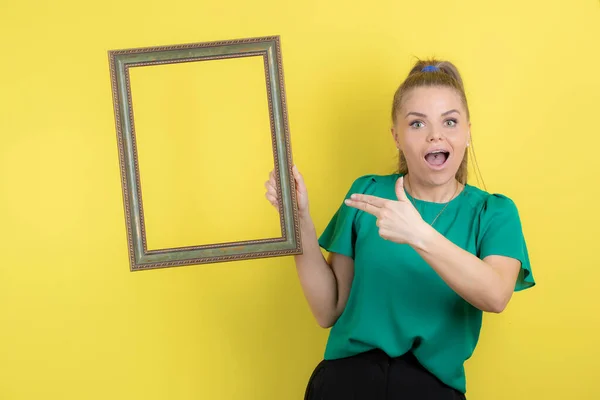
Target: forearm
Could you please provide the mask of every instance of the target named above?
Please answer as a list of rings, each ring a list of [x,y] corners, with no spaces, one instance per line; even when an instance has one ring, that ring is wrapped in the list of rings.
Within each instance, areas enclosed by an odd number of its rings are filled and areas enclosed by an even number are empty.
[[[336,278],[331,267],[324,258],[319,245],[315,228],[311,218],[308,216],[300,219],[300,224],[303,247],[303,254],[294,256],[298,275],[305,296],[313,314],[320,326],[325,327],[331,326],[338,316],[337,307],[338,299]]]
[[[504,309],[511,297],[512,293],[511,282],[507,281],[489,264],[454,244],[427,224],[422,229],[419,241],[411,245],[421,256],[454,291],[468,302],[482,311],[499,313]]]

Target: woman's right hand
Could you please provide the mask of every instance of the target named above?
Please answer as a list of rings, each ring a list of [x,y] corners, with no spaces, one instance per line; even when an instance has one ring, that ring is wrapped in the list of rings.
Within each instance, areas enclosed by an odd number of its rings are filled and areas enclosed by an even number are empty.
[[[293,173],[295,181],[298,210],[299,215],[301,218],[308,217],[309,213],[309,206],[307,190],[302,176],[295,165],[293,167]],[[269,175],[269,180],[264,184],[267,190],[266,197],[271,204],[277,209],[279,209],[277,190],[276,181],[274,171],[271,171]]]

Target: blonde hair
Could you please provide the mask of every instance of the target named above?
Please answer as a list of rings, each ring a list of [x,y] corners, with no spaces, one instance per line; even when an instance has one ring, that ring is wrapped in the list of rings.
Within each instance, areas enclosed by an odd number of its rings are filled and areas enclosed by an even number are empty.
[[[397,114],[407,93],[411,90],[418,87],[438,86],[454,88],[459,95],[465,108],[467,116],[467,120],[470,120],[470,115],[462,78],[456,67],[450,61],[442,61],[434,59],[419,61],[413,67],[404,81],[398,88],[395,93],[393,100],[392,113],[392,121],[395,126],[397,120]],[[461,184],[466,184],[468,177],[468,151],[467,151],[458,169],[455,177]],[[403,175],[408,173],[408,168],[405,156],[400,150],[400,156],[398,172]],[[430,67],[425,71],[422,70],[426,67]]]

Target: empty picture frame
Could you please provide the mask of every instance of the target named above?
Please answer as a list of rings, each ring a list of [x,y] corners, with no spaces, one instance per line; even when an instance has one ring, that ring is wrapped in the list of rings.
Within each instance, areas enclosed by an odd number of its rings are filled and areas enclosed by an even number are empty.
[[[292,170],[292,158],[288,125],[280,43],[278,36],[211,42],[115,50],[108,51],[121,175],[121,181],[125,214],[130,266],[130,271],[178,266],[300,254],[302,250],[297,212],[296,191]],[[177,63],[204,62],[253,56],[263,57],[266,86],[264,93],[268,101],[274,169],[278,190],[281,236],[254,240],[224,242],[181,247],[148,250],[147,246],[141,185],[136,144],[136,134],[130,80],[130,69],[135,68]],[[227,149],[214,149],[226,155]]]

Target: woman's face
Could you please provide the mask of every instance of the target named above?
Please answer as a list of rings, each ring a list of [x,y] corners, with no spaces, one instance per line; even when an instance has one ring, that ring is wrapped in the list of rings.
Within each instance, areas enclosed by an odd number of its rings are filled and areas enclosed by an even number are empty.
[[[460,96],[455,89],[446,87],[418,87],[408,92],[396,115],[396,123],[392,130],[394,138],[399,148],[404,154],[411,177],[429,185],[442,185],[453,179],[463,159],[470,137],[470,126],[463,103]]]

